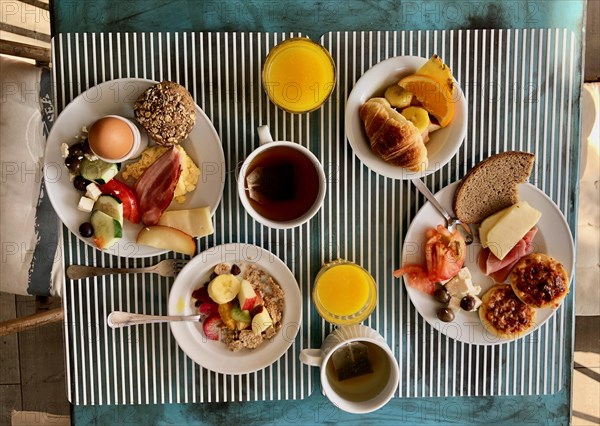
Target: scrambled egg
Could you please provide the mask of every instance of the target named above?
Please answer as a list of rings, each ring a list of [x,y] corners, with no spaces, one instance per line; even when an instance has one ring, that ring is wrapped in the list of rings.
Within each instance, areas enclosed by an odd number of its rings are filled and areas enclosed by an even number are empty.
[[[182,171],[175,190],[174,199],[179,203],[185,202],[185,194],[195,190],[200,174],[200,170],[180,145],[175,147],[179,150],[182,160]],[[139,179],[146,169],[152,164],[169,148],[157,145],[154,145],[143,151],[140,159],[134,163],[127,165],[121,173],[124,179],[134,178],[135,180]]]

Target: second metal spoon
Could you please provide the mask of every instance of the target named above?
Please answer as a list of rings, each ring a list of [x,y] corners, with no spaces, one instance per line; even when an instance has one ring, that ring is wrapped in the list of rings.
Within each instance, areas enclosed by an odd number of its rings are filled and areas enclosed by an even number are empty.
[[[112,328],[120,328],[128,326],[150,323],[155,323],[175,321],[193,321],[198,322],[200,319],[200,315],[180,316],[164,316],[140,314],[118,311],[112,311],[107,318],[107,325]]]
[[[449,229],[456,227],[464,238],[467,245],[471,244],[473,241],[473,235],[470,226],[461,222],[458,218],[451,216],[438,201],[433,194],[421,179],[417,178],[414,178],[410,180],[415,186],[432,204],[444,218],[446,222],[446,227]]]

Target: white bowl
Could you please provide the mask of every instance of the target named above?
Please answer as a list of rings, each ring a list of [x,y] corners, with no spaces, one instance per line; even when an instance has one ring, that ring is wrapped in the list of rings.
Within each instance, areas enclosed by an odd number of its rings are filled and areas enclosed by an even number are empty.
[[[348,98],[345,113],[345,127],[348,140],[358,158],[368,167],[377,173],[390,178],[403,180],[426,176],[440,169],[450,161],[461,145],[466,134],[468,109],[464,94],[456,81],[457,93],[457,101],[455,105],[455,116],[449,125],[430,134],[430,139],[426,146],[428,153],[428,167],[421,172],[417,172],[385,162],[382,158],[372,151],[359,112],[360,107],[370,98],[382,96],[387,87],[397,82],[402,78],[413,73],[429,59],[415,56],[400,56],[388,59],[375,65],[366,72],[356,83]]]
[[[289,348],[294,342],[301,325],[302,311],[302,298],[297,281],[285,263],[273,254],[260,247],[242,243],[230,243],[211,248],[197,255],[179,272],[171,289],[168,304],[168,315],[196,315],[198,310],[194,305],[192,292],[207,282],[215,266],[221,262],[236,263],[243,269],[248,265],[252,264],[269,273],[285,292],[285,305],[281,322],[282,327],[273,338],[253,350],[243,349],[237,352],[230,351],[224,342],[209,340],[204,336],[201,322],[170,322],[172,333],[181,349],[196,363],[209,370],[224,374],[247,374],[267,367],[286,354]]]

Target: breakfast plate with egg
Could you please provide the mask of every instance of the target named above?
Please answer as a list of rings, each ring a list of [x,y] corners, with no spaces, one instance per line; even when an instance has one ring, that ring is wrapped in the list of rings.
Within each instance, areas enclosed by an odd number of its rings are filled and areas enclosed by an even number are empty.
[[[522,333],[502,337],[491,332],[483,326],[478,312],[480,300],[475,309],[467,311],[457,306],[450,321],[441,320],[438,313],[442,305],[434,296],[409,285],[405,277],[405,285],[408,295],[418,312],[434,329],[451,338],[461,342],[479,345],[492,345],[504,343],[529,334],[548,321],[557,309],[548,308],[530,309],[526,314],[532,314],[532,326]],[[532,241],[533,253],[542,253],[561,263],[568,281],[572,278],[574,263],[574,248],[573,241],[567,222],[555,204],[543,191],[528,183],[522,183],[517,186],[519,203],[525,202],[534,209],[541,213],[536,225],[537,231]],[[427,230],[443,223],[443,219],[431,203],[427,202],[414,217],[404,239],[402,254],[402,265],[425,263],[425,248]],[[500,289],[503,285],[510,290],[510,285],[500,283],[510,283],[509,278],[504,281],[496,281],[482,272],[478,260],[482,245],[478,239],[470,245],[466,246],[466,254],[463,267],[468,268],[469,273],[466,277],[461,274],[451,280],[452,284],[461,290],[475,289],[475,299],[489,299],[488,289]],[[435,196],[442,206],[451,212],[454,198],[459,182],[447,186],[438,192]]]
[[[110,254],[125,257],[147,257],[167,252],[167,248],[140,244],[140,231],[156,223],[156,213],[150,222],[131,217],[126,200],[114,195],[124,191],[121,181],[133,188],[147,169],[168,151],[177,159],[180,172],[169,177],[162,171],[157,171],[140,191],[151,192],[150,202],[163,203],[160,211],[193,211],[202,208],[208,221],[220,203],[225,181],[225,161],[220,139],[210,120],[187,93],[189,99],[185,115],[195,120],[177,119],[181,131],[173,149],[157,145],[160,135],[152,134],[152,130],[164,129],[165,141],[172,136],[164,123],[143,123],[143,117],[153,117],[152,104],[136,104],[151,88],[166,84],[144,79],[126,78],[104,82],[85,91],[68,104],[57,118],[48,137],[44,161],[44,179],[49,198],[60,219],[70,231],[87,244],[97,248],[104,248]],[[112,133],[128,132],[129,127],[134,135],[139,130],[142,138],[130,141],[125,149],[114,143],[106,143]],[[163,199],[151,187],[166,179],[172,179],[166,186],[170,192],[175,184],[176,191]],[[117,236],[108,245],[99,230]],[[95,231],[91,234],[81,227],[85,224],[92,224]],[[176,214],[167,215],[167,219],[172,221]],[[183,116],[181,111],[171,115],[175,117]],[[157,238],[145,236],[150,243]],[[91,142],[98,133],[99,142]],[[104,202],[98,203],[100,191]],[[99,167],[97,159],[104,160]],[[183,91],[182,86],[172,83]],[[135,112],[142,115],[142,120]]]

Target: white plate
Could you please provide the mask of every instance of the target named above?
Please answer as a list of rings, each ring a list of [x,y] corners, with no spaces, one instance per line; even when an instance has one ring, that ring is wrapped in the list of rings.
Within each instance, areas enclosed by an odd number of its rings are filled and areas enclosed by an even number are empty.
[[[428,168],[421,172],[416,172],[387,163],[376,154],[372,152],[359,112],[360,107],[369,99],[376,96],[382,96],[387,87],[398,82],[401,78],[412,74],[426,62],[426,58],[411,56],[400,56],[388,59],[377,64],[371,68],[357,81],[348,97],[345,114],[345,127],[348,140],[355,154],[367,167],[380,174],[387,177],[402,180],[425,176],[435,172],[448,163],[458,150],[466,134],[467,124],[467,104],[462,90],[455,81],[458,98],[455,107],[455,116],[449,125],[430,134],[430,140],[426,145],[428,153]]]
[[[81,223],[89,221],[89,214],[77,210],[78,202],[82,194],[74,188],[69,178],[69,173],[60,152],[60,144],[65,143],[71,145],[77,141],[82,132],[82,127],[88,127],[104,115],[114,114],[134,118],[133,107],[135,101],[145,90],[156,82],[149,80],[128,78],[108,81],[93,87],[82,93],[66,106],[53,125],[47,141],[44,165],[44,178],[50,200],[59,217],[69,230],[87,244],[96,247],[91,239],[84,239],[79,236],[78,229]],[[196,105],[197,118],[195,126],[187,139],[181,144],[188,154],[201,169],[201,173],[196,190],[186,196],[186,202],[182,204],[174,203],[168,208],[179,209],[209,206],[212,214],[216,209],[222,196],[225,180],[225,162],[221,142],[211,122],[201,109]],[[135,244],[136,236],[143,225],[135,225],[125,221],[123,228],[123,239],[106,251],[114,255],[126,257],[146,257],[162,254],[165,250]]]
[[[558,208],[548,196],[536,187],[528,183],[519,185],[519,199],[527,202],[543,214],[537,225],[538,231],[533,241],[535,252],[545,253],[562,263],[571,280],[574,262],[574,251],[573,240],[567,223]],[[460,342],[481,345],[492,345],[504,343],[514,339],[501,339],[487,332],[482,326],[477,312],[457,312],[454,322],[448,323],[440,321],[436,315],[436,310],[442,305],[431,296],[405,284],[408,294],[416,309],[431,326],[442,333]],[[403,246],[403,265],[409,263],[425,264],[423,249],[425,245],[425,233],[427,229],[443,223],[442,217],[428,201],[415,216],[407,232]],[[482,245],[476,241],[467,247],[467,253],[465,264],[471,272],[474,284],[482,287],[481,296],[494,284],[493,280],[482,273],[478,267],[477,258]],[[450,213],[452,210],[452,200],[458,183],[454,183],[442,189],[434,196]],[[537,309],[536,326],[530,333],[546,322],[554,313],[554,309]]]
[[[270,274],[285,292],[285,304],[281,328],[271,341],[267,341],[254,350],[243,349],[237,352],[230,351],[224,343],[207,339],[203,332],[201,323],[188,322],[170,323],[172,332],[181,349],[194,361],[205,368],[222,374],[245,374],[265,368],[280,358],[288,349],[294,341],[301,325],[301,294],[296,280],[285,264],[273,254],[257,246],[239,243],[230,243],[209,249],[194,257],[178,274],[170,293],[168,304],[168,315],[193,315],[198,313],[192,297],[192,292],[207,282],[215,266],[221,262],[235,263],[243,268],[249,264],[253,264]]]

